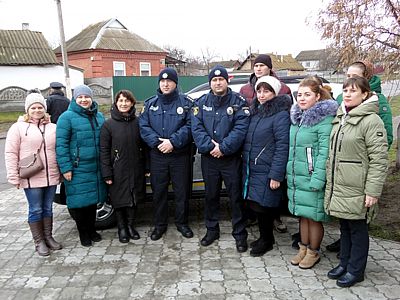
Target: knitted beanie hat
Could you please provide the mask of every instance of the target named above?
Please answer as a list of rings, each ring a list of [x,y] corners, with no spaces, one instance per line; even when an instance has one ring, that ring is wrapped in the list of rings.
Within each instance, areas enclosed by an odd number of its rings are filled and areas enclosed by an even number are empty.
[[[29,107],[34,104],[36,103],[40,103],[44,108],[47,112],[47,107],[45,98],[39,93],[32,93],[28,94],[25,100],[25,112],[28,112]]]

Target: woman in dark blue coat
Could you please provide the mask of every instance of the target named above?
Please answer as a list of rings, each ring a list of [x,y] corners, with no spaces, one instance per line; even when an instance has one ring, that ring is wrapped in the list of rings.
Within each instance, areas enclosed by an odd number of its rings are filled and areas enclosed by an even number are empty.
[[[243,193],[246,203],[257,215],[260,234],[260,238],[251,244],[250,256],[261,256],[273,248],[274,241],[273,230],[273,220],[280,203],[284,191],[281,184],[285,177],[285,171],[288,157],[290,121],[289,110],[292,103],[291,99],[286,95],[277,95],[280,89],[280,81],[271,76],[263,76],[257,82],[255,86],[257,97],[253,102],[251,108],[251,119],[243,150]]]

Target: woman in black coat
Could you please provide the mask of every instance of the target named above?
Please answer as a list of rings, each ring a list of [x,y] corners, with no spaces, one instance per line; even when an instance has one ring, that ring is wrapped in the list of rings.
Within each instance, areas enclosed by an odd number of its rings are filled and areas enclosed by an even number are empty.
[[[289,134],[290,124],[289,111],[292,101],[287,95],[277,95],[281,86],[280,82],[275,77],[269,76],[264,76],[259,78],[255,86],[257,97],[252,103],[250,110],[251,114],[250,123],[243,148],[243,195],[246,205],[257,214],[260,236],[260,238],[251,244],[250,256],[263,256],[267,251],[272,250],[275,241],[273,233],[273,222],[278,210],[282,196],[285,191],[281,184],[284,180],[289,148]]]
[[[140,137],[138,122],[135,112],[135,99],[131,92],[126,90],[121,90],[116,94],[115,101],[111,109],[111,118],[106,121],[101,129],[100,142],[100,155],[102,176],[109,188],[109,193],[112,205],[116,211],[119,241],[126,244],[131,239],[139,239],[140,237],[134,226],[135,210],[137,203],[141,201],[145,196],[145,178],[144,174],[145,164],[144,145]]]

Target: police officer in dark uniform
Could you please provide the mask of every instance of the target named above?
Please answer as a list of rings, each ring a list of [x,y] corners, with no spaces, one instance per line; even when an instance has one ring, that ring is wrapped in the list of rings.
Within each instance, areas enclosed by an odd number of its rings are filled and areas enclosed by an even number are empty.
[[[168,220],[168,185],[171,180],[175,198],[175,222],[177,229],[184,237],[189,238],[193,237],[193,233],[188,224],[189,194],[191,182],[191,149],[192,139],[190,121],[191,101],[184,95],[180,94],[177,88],[178,76],[175,70],[171,68],[164,68],[159,75],[159,88],[156,95],[146,100],[139,120],[140,132],[142,138],[150,148],[150,174],[155,212],[155,226],[151,234],[151,240],[159,240],[167,230]]]
[[[193,108],[192,123],[192,132],[195,143],[201,156],[202,173],[205,184],[205,223],[208,231],[201,241],[201,245],[208,246],[220,237],[219,216],[220,193],[222,181],[224,181],[230,201],[232,212],[232,234],[236,241],[237,252],[246,252],[248,247],[247,242],[246,220],[243,216],[243,203],[241,189],[241,149],[248,129],[250,113],[245,100],[242,96],[228,88],[228,73],[224,67],[217,65],[211,71],[208,76],[211,89],[209,93],[199,98]]]
[[[46,100],[47,108],[47,112],[50,114],[52,123],[57,123],[59,117],[63,112],[67,110],[70,103],[69,99],[65,96],[63,91],[64,85],[58,82],[51,82],[50,85],[50,91],[49,95]]]

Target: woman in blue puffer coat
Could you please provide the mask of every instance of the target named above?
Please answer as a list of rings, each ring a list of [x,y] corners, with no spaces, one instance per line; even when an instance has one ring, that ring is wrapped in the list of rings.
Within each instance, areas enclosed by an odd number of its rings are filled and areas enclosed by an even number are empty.
[[[97,204],[105,201],[107,195],[106,186],[102,178],[99,157],[100,153],[99,144],[100,129],[104,121],[103,115],[99,112],[97,103],[92,100],[92,91],[87,85],[79,85],[74,90],[73,97],[68,110],[61,115],[57,123],[56,136],[56,151],[58,164],[65,180],[67,202],[67,206],[71,216],[75,220],[79,234],[80,239],[82,246],[91,246],[93,242],[101,241],[101,237],[95,230],[96,213]]]
[[[257,97],[252,103],[250,124],[246,137],[243,150],[243,192],[246,205],[255,212],[257,216],[260,234],[260,238],[251,244],[252,248],[250,252],[250,256],[261,256],[273,248],[274,241],[273,228],[273,222],[283,194],[286,191],[282,188],[281,183],[285,178],[285,170],[288,156],[289,142],[289,131],[290,125],[289,110],[292,103],[291,98],[286,95],[278,95],[281,84],[275,77],[269,76],[264,76],[259,78],[255,86]]]
[[[301,242],[299,242],[299,253],[291,259],[291,263],[303,269],[311,268],[320,261],[319,250],[324,233],[322,222],[329,220],[324,211],[324,201],[326,178],[325,166],[329,149],[329,138],[332,127],[332,122],[338,107],[337,103],[331,98],[330,94],[315,77],[306,77],[299,85],[297,97],[297,103],[292,106],[290,114],[292,123],[290,131],[290,152],[287,167],[287,175],[289,206],[290,212],[294,215],[300,217],[300,230]]]

